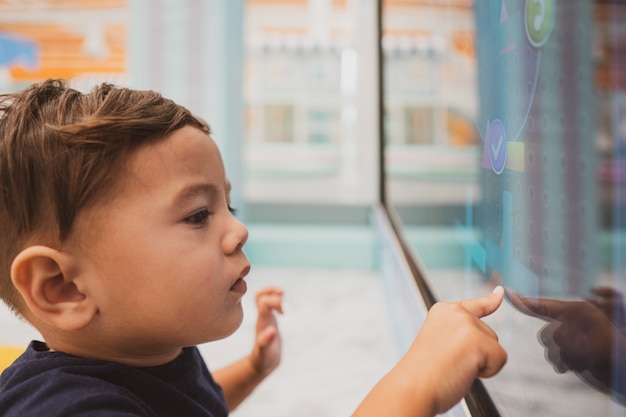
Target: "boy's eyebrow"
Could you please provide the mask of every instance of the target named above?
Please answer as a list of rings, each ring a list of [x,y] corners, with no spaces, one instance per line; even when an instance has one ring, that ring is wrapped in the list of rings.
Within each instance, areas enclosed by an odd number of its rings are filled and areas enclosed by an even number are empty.
[[[194,198],[199,195],[206,195],[211,199],[218,195],[220,190],[216,185],[209,183],[193,183],[187,185],[181,190],[176,194],[172,201],[172,206],[177,206],[182,205],[186,202]]]

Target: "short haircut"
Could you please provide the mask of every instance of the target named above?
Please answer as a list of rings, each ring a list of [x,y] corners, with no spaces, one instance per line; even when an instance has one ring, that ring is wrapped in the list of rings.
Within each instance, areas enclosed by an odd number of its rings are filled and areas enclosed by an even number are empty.
[[[185,108],[153,91],[141,91],[118,87],[105,83],[98,86],[86,94],[71,88],[62,80],[48,80],[31,86],[20,92],[0,95],[0,297],[14,312],[21,313],[22,305],[21,298],[11,281],[10,270],[13,260],[34,237],[41,237],[60,244],[69,236],[76,217],[80,210],[92,205],[113,189],[122,176],[129,156],[138,148],[163,138],[177,129],[190,125],[210,134],[209,126]]]

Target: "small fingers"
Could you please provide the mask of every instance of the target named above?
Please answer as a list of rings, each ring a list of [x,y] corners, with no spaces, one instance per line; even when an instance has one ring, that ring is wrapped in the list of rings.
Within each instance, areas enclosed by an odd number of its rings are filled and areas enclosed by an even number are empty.
[[[284,291],[283,290],[282,288],[274,286],[268,286],[270,287],[265,287],[257,291],[256,295],[257,299],[265,295],[278,295],[276,294],[282,295]]]
[[[496,341],[491,342],[493,343],[486,343],[484,361],[479,371],[478,376],[482,378],[486,378],[494,376],[500,371],[507,361],[507,354],[503,347]]]
[[[282,289],[277,287],[268,287],[264,288],[257,292],[256,297],[256,301],[259,312],[265,312],[270,310],[274,310],[281,314],[283,313],[282,302],[284,293]]]
[[[492,293],[485,297],[470,299],[461,301],[460,304],[471,314],[479,318],[492,314],[501,304],[504,297],[504,290],[502,286],[497,286]]]

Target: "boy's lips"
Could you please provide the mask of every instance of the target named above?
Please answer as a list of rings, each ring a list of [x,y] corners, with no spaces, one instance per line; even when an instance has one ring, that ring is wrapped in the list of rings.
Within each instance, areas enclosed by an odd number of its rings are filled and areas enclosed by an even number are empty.
[[[230,291],[237,293],[244,294],[245,294],[247,290],[247,285],[243,278],[240,278],[231,286]]]
[[[244,282],[244,277],[248,274],[250,270],[250,266],[248,264],[242,271],[239,276],[239,277],[233,284],[230,288],[230,291],[243,294],[247,291],[247,285],[245,281]]]

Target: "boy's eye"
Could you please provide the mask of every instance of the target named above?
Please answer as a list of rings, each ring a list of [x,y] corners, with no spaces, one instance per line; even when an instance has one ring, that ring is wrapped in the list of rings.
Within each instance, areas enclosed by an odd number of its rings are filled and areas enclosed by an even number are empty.
[[[196,212],[192,214],[184,219],[185,221],[186,222],[190,224],[199,226],[204,225],[207,221],[208,217],[210,216],[210,212],[206,209],[202,209],[202,210]]]

